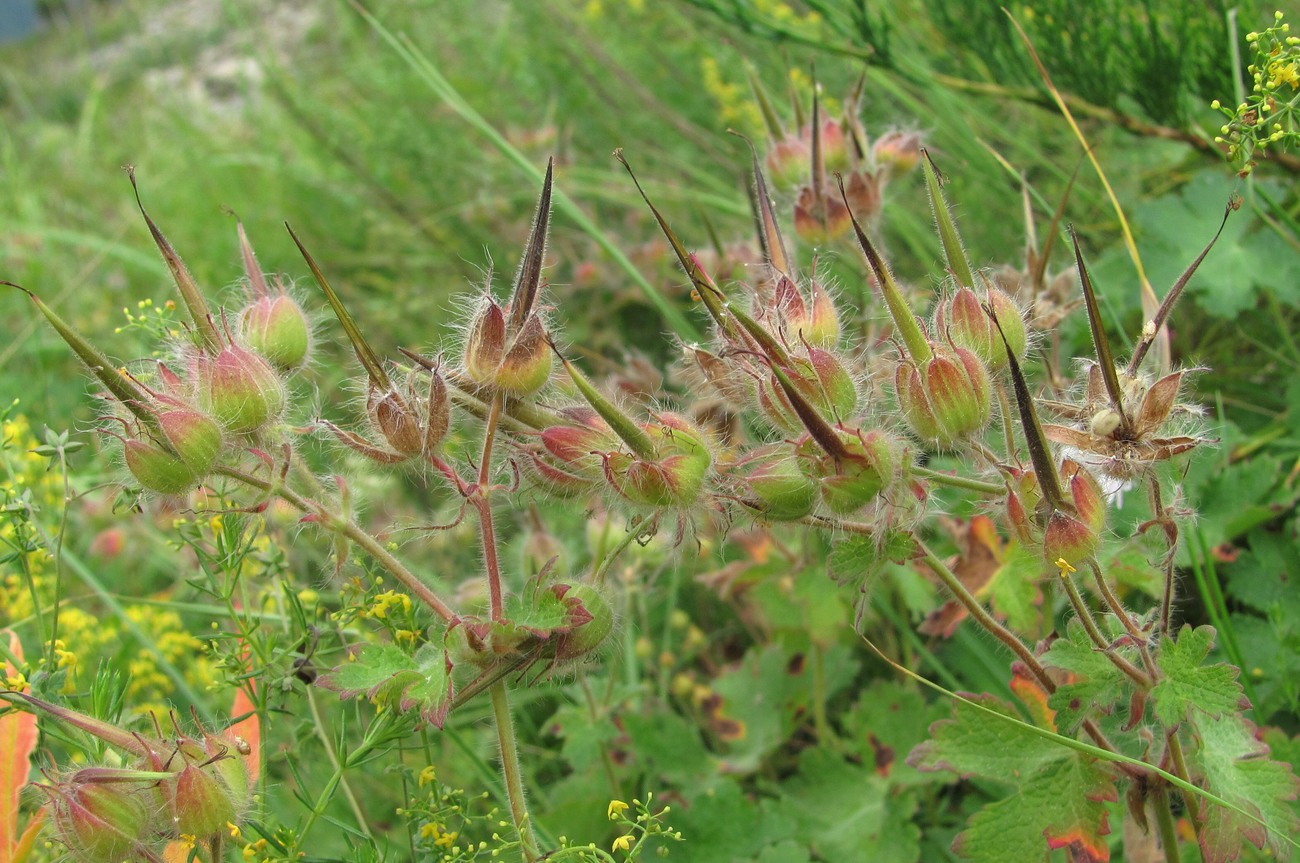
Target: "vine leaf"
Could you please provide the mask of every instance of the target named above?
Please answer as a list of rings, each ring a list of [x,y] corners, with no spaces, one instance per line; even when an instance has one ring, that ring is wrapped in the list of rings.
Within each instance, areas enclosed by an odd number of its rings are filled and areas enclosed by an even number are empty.
[[[1250,705],[1237,681],[1238,670],[1224,662],[1204,667],[1203,663],[1213,644],[1216,633],[1213,627],[1206,625],[1194,629],[1185,625],[1176,640],[1165,635],[1157,661],[1164,678],[1151,690],[1156,717],[1168,726],[1185,720],[1193,707],[1213,717],[1249,709]]]
[[[953,850],[965,859],[987,863],[1017,863],[1042,860],[1049,849],[1068,848],[1072,860],[1082,863],[1099,863],[1110,859],[1105,837],[1110,831],[1105,803],[1118,799],[1111,773],[1094,758],[1066,748],[1011,723],[993,722],[973,704],[961,701],[955,705],[954,717],[931,725],[931,739],[916,747],[907,762],[920,770],[946,770],[964,777],[980,777],[1015,786],[1011,796],[986,806],[971,818],[967,827],[953,842]],[[1016,715],[1011,704],[988,694],[965,696],[973,703],[1010,717]]]
[[[1200,837],[1201,851],[1205,863],[1224,863],[1238,859],[1247,841],[1261,850],[1267,844],[1277,860],[1290,860],[1292,848],[1285,838],[1300,832],[1300,818],[1289,803],[1297,797],[1300,784],[1289,765],[1268,758],[1271,749],[1257,737],[1255,726],[1236,713],[1228,712],[1217,718],[1203,713],[1193,712],[1191,721],[1197,746],[1189,757],[1193,780],[1208,790],[1267,823],[1268,827],[1236,810],[1210,804]]]
[[[363,694],[374,703],[388,706],[400,713],[418,712],[420,719],[441,729],[453,696],[450,659],[445,649],[432,643],[425,643],[411,656],[395,644],[368,644],[361,647],[352,659],[318,678],[317,685],[337,692],[345,699]]]
[[[1056,711],[1056,720],[1059,730],[1066,733],[1072,732],[1086,719],[1112,711],[1127,689],[1124,676],[1112,662],[1096,649],[1083,626],[1076,619],[1068,622],[1066,636],[1056,640],[1042,657],[1043,666],[1062,670],[1069,674],[1068,682],[1061,684],[1049,700],[1049,706]]]

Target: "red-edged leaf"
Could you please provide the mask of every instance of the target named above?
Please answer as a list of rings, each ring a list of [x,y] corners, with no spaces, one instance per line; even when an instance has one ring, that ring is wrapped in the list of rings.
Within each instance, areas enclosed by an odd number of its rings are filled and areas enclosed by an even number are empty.
[[[948,770],[964,777],[976,776],[1013,785],[1011,796],[981,808],[953,843],[953,850],[964,858],[985,863],[1042,860],[1049,849],[1068,848],[1075,863],[1101,863],[1110,859],[1105,836],[1110,832],[1105,802],[1118,799],[1113,779],[1103,763],[1007,723],[989,721],[987,715],[964,703],[957,703],[953,719],[936,722],[931,728],[931,739],[914,749],[907,762],[920,770]],[[994,710],[1014,716],[1012,706],[988,694],[970,698]],[[1017,685],[1040,710],[1046,709],[1032,686]]]

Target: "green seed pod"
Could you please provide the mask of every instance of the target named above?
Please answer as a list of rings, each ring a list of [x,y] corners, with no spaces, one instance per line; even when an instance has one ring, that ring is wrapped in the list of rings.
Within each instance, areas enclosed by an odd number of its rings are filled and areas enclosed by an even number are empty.
[[[1009,295],[999,289],[991,289],[987,296],[988,304],[997,317],[997,325],[988,316],[975,292],[969,288],[962,288],[942,302],[936,311],[935,326],[936,332],[946,335],[955,346],[970,351],[992,372],[1007,366],[1007,346],[1019,360],[1024,358],[1027,345],[1026,327],[1021,312]]]
[[[201,357],[198,363],[199,406],[213,416],[231,433],[248,435],[257,433],[279,418],[286,405],[286,396],[283,384],[274,369],[261,356],[231,343],[222,349],[215,357]]]
[[[199,476],[195,471],[174,455],[154,445],[138,440],[127,440],[124,447],[125,461],[130,472],[145,489],[162,494],[179,494],[192,488],[199,482]]]
[[[137,782],[110,782],[105,768],[87,768],[74,774],[68,782],[47,791],[51,797],[54,823],[56,831],[75,859],[87,863],[116,863],[135,856],[141,838],[149,833],[149,811],[140,792],[142,786]]]
[[[977,434],[987,423],[990,417],[990,383],[987,370],[974,353],[962,348],[942,348],[932,343],[933,354],[919,365],[907,360],[900,363],[896,372],[895,385],[900,406],[911,428],[925,443],[941,448],[949,448],[964,438]]]
[[[776,521],[791,521],[800,519],[811,512],[817,499],[818,485],[801,470],[792,448],[785,444],[773,444],[754,451],[738,467],[750,492],[761,506],[759,511],[767,518]]]
[[[847,456],[837,458],[830,456],[810,438],[803,439],[798,446],[801,467],[807,475],[818,483],[823,502],[830,511],[838,515],[851,514],[869,503],[892,484],[899,472],[903,448],[900,442],[890,434],[881,430],[859,430],[836,428],[836,432],[848,451]]]
[[[299,304],[286,294],[275,296],[264,296],[245,307],[239,318],[239,329],[243,342],[283,372],[300,368],[307,360],[311,345],[310,326],[305,313]]]

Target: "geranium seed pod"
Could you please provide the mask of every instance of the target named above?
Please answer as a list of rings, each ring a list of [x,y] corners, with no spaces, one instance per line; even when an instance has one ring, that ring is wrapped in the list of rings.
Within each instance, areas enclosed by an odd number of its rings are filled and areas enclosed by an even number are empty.
[[[240,810],[240,801],[216,767],[222,760],[236,760],[231,756],[208,763],[200,751],[198,758],[192,759],[186,755],[185,764],[172,779],[162,782],[172,813],[172,822],[175,832],[203,838],[225,830],[227,821],[238,820]]]
[[[223,347],[215,357],[201,357],[198,363],[199,405],[233,434],[252,435],[278,420],[286,405],[286,396],[283,384],[275,370],[261,356],[234,344]]]
[[[519,397],[533,394],[542,388],[549,380],[552,368],[552,353],[544,327],[536,314],[532,314],[526,320],[497,369],[494,380],[495,385],[509,395]]]
[[[476,383],[486,385],[494,384],[497,370],[505,354],[506,328],[504,313],[495,301],[488,299],[470,323],[464,350],[464,362],[466,374]]]
[[[449,432],[451,403],[446,383],[438,368],[430,369],[431,377],[425,422],[424,445],[424,453],[433,453]]]
[[[141,838],[148,835],[150,815],[138,782],[111,782],[98,775],[94,781],[80,781],[80,771],[66,783],[50,790],[55,830],[74,858],[85,863],[116,863],[135,856]],[[99,773],[104,772],[97,768],[88,768]]]
[[[181,409],[166,411],[158,415],[159,425],[168,442],[181,460],[200,477],[204,476],[212,469],[223,447],[223,437],[221,425],[210,417],[198,411]]]
[[[801,464],[805,472],[818,483],[824,505],[835,514],[846,515],[857,511],[891,485],[898,474],[902,458],[902,446],[892,435],[880,430],[859,431],[840,427],[835,430],[847,450],[847,456],[836,458],[828,455],[810,440],[801,441],[799,445]]]
[[[914,170],[919,162],[921,137],[918,132],[905,132],[898,130],[890,130],[878,137],[873,144],[871,150],[872,162],[890,176],[900,176]]]
[[[936,314],[936,331],[950,339],[955,346],[970,351],[990,370],[995,371],[1007,366],[1007,346],[1019,360],[1024,357],[1027,344],[1026,328],[1021,312],[1009,295],[999,289],[991,289],[987,296],[987,303],[997,317],[997,325],[990,319],[974,290],[963,287],[940,304]]]
[[[424,439],[418,418],[413,408],[402,395],[395,391],[390,391],[373,398],[368,406],[370,418],[376,429],[393,450],[403,455],[410,456],[419,454],[423,450]]]
[[[759,510],[765,517],[774,521],[791,521],[800,519],[811,512],[816,502],[818,485],[802,471],[792,449],[786,444],[772,444],[750,453],[743,464],[738,466],[749,492],[756,500]]]
[[[808,344],[827,349],[833,349],[838,345],[841,333],[841,326],[837,307],[829,293],[820,282],[813,280],[811,284],[811,313],[808,325],[803,332],[803,338]]]
[[[261,297],[244,308],[239,317],[239,329],[243,342],[282,371],[290,371],[301,367],[307,360],[311,344],[310,327],[307,317],[301,306],[286,294]]]
[[[152,444],[133,439],[126,441],[124,448],[125,461],[130,472],[144,489],[163,494],[180,494],[196,486],[199,480],[198,474],[176,456]]]
[[[983,429],[990,417],[990,384],[987,371],[974,353],[961,348],[947,348],[932,344],[933,354],[919,366],[906,360],[897,369],[895,383],[900,406],[913,431],[928,444],[940,448],[948,448]]]

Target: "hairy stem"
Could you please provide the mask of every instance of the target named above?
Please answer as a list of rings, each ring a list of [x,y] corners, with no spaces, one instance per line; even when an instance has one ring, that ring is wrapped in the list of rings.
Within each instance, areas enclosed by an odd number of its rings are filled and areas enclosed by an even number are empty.
[[[1123,673],[1139,686],[1145,689],[1150,687],[1152,682],[1149,676],[1110,649],[1110,645],[1099,628],[1092,614],[1069,575],[1064,573],[1061,579],[1078,618],[1096,647]]]
[[[1112,591],[1094,556],[1090,556],[1086,562],[1093,574],[1099,593],[1110,610],[1120,621],[1130,636],[1139,644],[1145,644],[1145,639],[1142,633],[1126,609]]]
[[[518,747],[505,682],[501,681],[491,686],[490,695],[501,753],[501,760],[506,792],[513,822],[520,840],[526,863],[540,859],[537,844],[529,819],[518,752]]]
[[[317,523],[326,529],[342,535],[362,548],[384,569],[408,591],[423,602],[447,623],[455,622],[459,616],[398,559],[394,556],[373,536],[350,519],[331,512],[322,504],[306,499],[282,484],[260,478],[235,468],[218,467],[216,473],[280,498],[302,512],[316,517]]]
[[[990,482],[959,476],[952,475],[918,466],[913,466],[910,470],[912,475],[926,479],[934,483],[992,495],[1005,495],[1006,489],[1002,484]]]
[[[1152,804],[1160,836],[1165,863],[1180,863],[1180,855],[1175,823],[1170,806],[1170,800],[1167,787],[1159,783],[1152,791],[1150,800]]]

